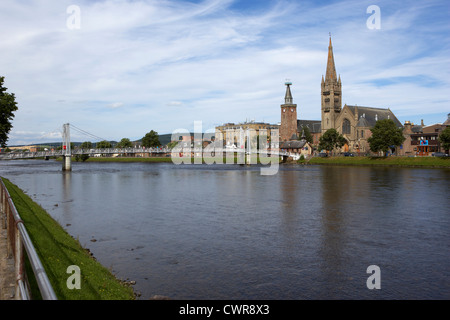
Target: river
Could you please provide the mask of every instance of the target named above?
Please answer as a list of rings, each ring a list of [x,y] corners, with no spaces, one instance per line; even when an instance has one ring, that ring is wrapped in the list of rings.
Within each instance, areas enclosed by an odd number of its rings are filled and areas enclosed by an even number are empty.
[[[311,299],[450,299],[450,170],[444,169],[282,165],[276,175],[262,176],[258,166],[220,165],[175,165],[171,163],[73,163],[72,172],[63,173],[59,162],[39,160],[0,161],[0,176],[10,179],[51,214],[60,224],[104,265],[120,278],[137,281],[134,288],[144,300],[158,294],[174,299],[264,299],[288,300]],[[379,266],[378,281],[382,289],[369,289],[366,282],[371,275],[366,269],[371,265]]]

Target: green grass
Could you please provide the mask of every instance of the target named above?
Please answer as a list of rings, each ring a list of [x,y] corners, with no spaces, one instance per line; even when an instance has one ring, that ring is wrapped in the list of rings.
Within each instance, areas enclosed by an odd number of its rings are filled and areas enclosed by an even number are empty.
[[[63,300],[134,300],[134,294],[132,288],[121,282],[106,268],[89,255],[87,250],[82,247],[79,242],[67,233],[47,212],[7,179],[2,179],[9,192],[18,212],[22,219],[49,278],[58,299]],[[76,265],[80,268],[81,278],[81,289],[67,289],[67,279],[72,275],[65,272],[70,265]],[[30,285],[35,288],[34,279],[30,279]]]
[[[309,162],[305,161],[310,164],[333,165],[352,165],[375,166],[400,166],[423,167],[450,167],[450,158],[426,157],[398,157],[392,156],[390,157],[329,157],[325,158],[317,157],[312,158]]]

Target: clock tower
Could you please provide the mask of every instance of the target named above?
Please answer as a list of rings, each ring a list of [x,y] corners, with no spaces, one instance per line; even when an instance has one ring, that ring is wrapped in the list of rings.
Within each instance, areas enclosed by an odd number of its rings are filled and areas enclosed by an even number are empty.
[[[280,142],[288,141],[297,139],[297,105],[293,104],[293,100],[290,88],[292,84],[290,81],[286,81],[285,84],[286,86],[285,103],[281,105],[281,115],[280,138]]]

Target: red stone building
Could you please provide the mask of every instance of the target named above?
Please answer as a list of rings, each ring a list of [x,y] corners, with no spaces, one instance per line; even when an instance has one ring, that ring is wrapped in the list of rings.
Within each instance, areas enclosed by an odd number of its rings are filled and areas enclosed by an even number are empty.
[[[436,124],[425,126],[422,121],[421,125],[415,125],[406,120],[404,127],[404,132],[405,140],[403,144],[401,154],[405,155],[424,156],[430,156],[436,152],[445,152],[441,146],[438,138],[441,132],[448,126],[450,126],[450,113],[447,120],[441,124]]]
[[[286,86],[285,103],[281,105],[281,114],[280,137],[280,142],[283,142],[293,140],[297,140],[298,136],[297,135],[297,105],[293,104],[293,100],[290,88],[291,82],[287,81],[285,84]]]

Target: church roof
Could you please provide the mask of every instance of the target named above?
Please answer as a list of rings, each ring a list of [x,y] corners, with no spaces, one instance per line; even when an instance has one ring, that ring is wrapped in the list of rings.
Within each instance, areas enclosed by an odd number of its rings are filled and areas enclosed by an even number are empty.
[[[366,118],[362,116],[361,115],[356,126],[359,127],[370,127],[370,125]]]
[[[304,147],[307,142],[308,141],[302,140],[299,140],[295,141],[287,141],[282,144],[280,148],[283,149],[299,149]]]
[[[308,128],[310,131],[310,133],[320,133],[321,131],[321,120],[297,120],[297,131],[300,132],[302,131],[302,127],[304,126]]]
[[[362,117],[365,119],[364,125],[365,123],[367,127],[373,127],[378,120],[390,119],[393,120],[397,127],[404,127],[401,123],[390,109],[378,108],[346,105],[354,115],[357,111],[359,119]],[[358,120],[358,125],[360,123]]]

